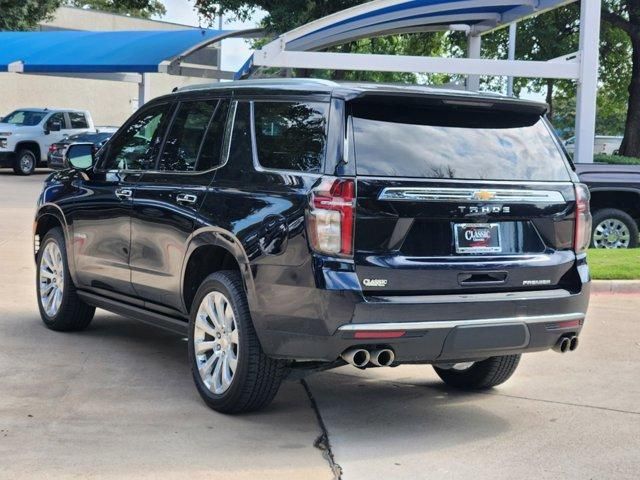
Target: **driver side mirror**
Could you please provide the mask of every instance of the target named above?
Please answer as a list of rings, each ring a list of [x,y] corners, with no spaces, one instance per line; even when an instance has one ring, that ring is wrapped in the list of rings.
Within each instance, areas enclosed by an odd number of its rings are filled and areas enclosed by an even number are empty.
[[[69,146],[66,151],[64,159],[65,167],[79,169],[83,170],[92,167],[95,161],[95,146],[91,143],[76,143]]]

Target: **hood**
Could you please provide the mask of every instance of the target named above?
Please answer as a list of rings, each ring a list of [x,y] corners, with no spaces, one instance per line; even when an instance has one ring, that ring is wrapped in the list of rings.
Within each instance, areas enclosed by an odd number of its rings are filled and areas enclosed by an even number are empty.
[[[30,132],[36,130],[42,130],[42,125],[26,126],[18,125],[0,122],[0,137],[4,133],[9,133],[16,134]]]

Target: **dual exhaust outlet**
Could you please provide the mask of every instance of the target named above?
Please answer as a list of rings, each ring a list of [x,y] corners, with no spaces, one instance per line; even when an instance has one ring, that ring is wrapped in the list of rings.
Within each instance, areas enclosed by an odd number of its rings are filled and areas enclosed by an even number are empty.
[[[395,355],[393,350],[386,348],[373,350],[369,351],[362,348],[352,348],[345,351],[341,356],[349,364],[361,369],[365,368],[370,364],[377,367],[386,367],[391,366],[395,359]]]
[[[560,338],[552,349],[560,353],[565,353],[569,351],[573,351],[577,349],[579,341],[577,336],[565,336]]]

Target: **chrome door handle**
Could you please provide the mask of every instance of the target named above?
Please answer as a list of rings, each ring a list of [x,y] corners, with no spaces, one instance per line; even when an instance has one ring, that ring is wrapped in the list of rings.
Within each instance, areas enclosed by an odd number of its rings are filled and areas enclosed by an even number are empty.
[[[131,198],[133,193],[131,189],[122,188],[118,188],[117,190],[116,188],[115,194],[118,198],[122,200],[129,199]]]
[[[183,193],[177,195],[176,200],[178,203],[185,204],[195,204],[197,201],[197,196],[193,194],[189,194]]]

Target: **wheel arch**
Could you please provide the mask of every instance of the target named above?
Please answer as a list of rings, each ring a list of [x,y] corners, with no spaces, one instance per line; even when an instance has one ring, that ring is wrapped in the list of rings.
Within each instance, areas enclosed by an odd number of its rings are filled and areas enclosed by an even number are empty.
[[[25,140],[17,143],[15,147],[15,151],[16,155],[21,149],[28,149],[32,151],[36,156],[36,165],[40,163],[42,159],[41,154],[42,154],[40,145],[36,141],[30,140]]]
[[[620,210],[625,212],[635,219],[636,223],[640,228],[640,191],[632,189],[596,189],[591,189],[591,196],[590,205],[592,213],[603,209],[612,208]]]
[[[56,204],[44,204],[37,211],[33,227],[33,244],[34,260],[36,260],[39,246],[47,232],[53,228],[60,227],[64,235],[69,270],[73,281],[76,282],[76,275],[72,244],[70,240],[70,234],[68,225],[65,217],[61,209]]]
[[[209,229],[209,230],[197,232],[192,238],[187,249],[182,269],[181,294],[184,311],[189,313],[197,290],[204,279],[212,273],[222,270],[235,270],[239,271],[243,281],[248,300],[250,306],[254,305],[255,291],[253,280],[247,256],[239,240],[229,233],[220,229]]]

